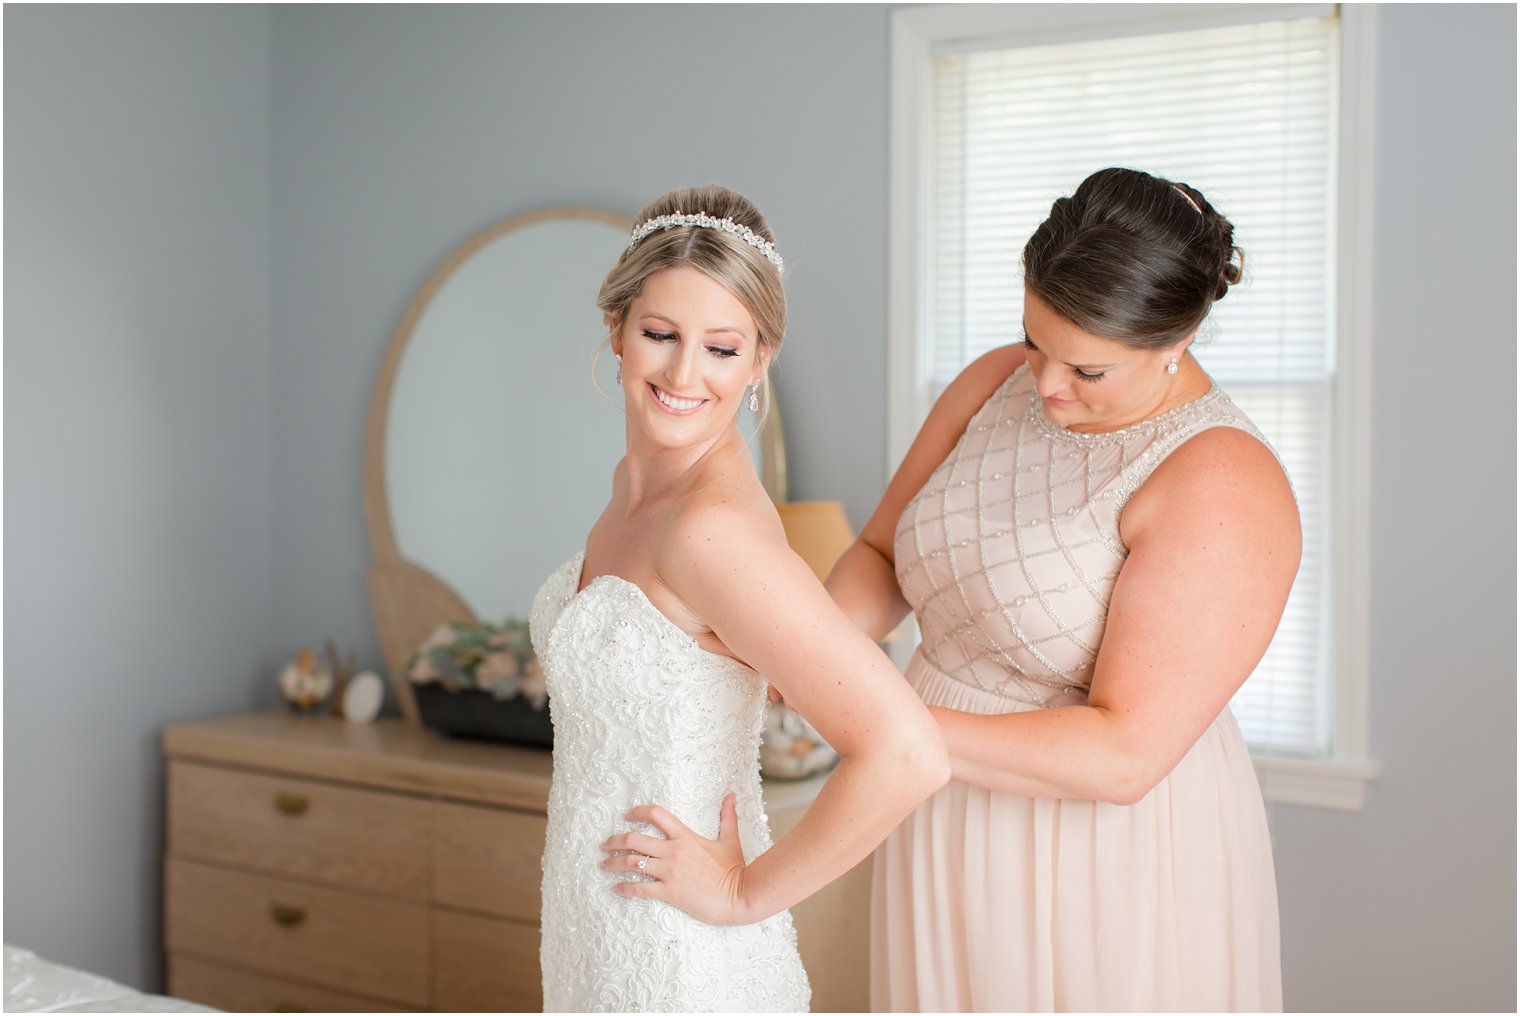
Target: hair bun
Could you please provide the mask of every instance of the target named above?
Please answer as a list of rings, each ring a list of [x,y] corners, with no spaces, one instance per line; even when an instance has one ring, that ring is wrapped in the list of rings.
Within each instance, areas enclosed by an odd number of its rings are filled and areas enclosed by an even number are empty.
[[[1111,166],[1089,175],[1070,197],[1056,199],[1048,216],[1026,243],[1023,256],[1025,284],[1057,312],[1089,333],[1144,349],[1167,348],[1194,331],[1216,301],[1243,277],[1244,255],[1233,243],[1233,227],[1195,187],[1132,169]]]
[[[1244,253],[1241,249],[1233,244],[1233,226],[1227,219],[1220,215],[1210,207],[1208,213],[1218,232],[1220,252],[1220,266],[1214,300],[1223,299],[1231,286],[1239,283],[1243,277]]]

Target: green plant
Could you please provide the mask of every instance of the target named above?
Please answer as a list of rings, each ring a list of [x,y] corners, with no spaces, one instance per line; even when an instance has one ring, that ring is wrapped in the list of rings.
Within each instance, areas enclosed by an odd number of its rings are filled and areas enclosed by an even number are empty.
[[[405,665],[408,679],[417,684],[438,683],[455,692],[474,689],[489,693],[499,700],[522,696],[537,709],[542,709],[548,697],[542,669],[533,650],[527,621],[509,618],[500,624],[449,622],[439,625],[417,649]]]

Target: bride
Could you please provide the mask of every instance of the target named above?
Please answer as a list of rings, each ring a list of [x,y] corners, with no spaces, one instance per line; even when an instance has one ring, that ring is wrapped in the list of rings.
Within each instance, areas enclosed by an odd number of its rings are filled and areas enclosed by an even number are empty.
[[[627,454],[613,472],[611,498],[584,547],[547,580],[532,606],[532,636],[548,681],[556,736],[544,860],[541,957],[546,1011],[800,1011],[810,994],[787,909],[848,871],[949,776],[946,753],[935,722],[887,658],[834,604],[805,563],[790,550],[736,423],[739,412],[754,412],[786,326],[780,259],[765,220],[748,200],[727,189],[712,187],[671,192],[647,207],[599,295],[624,391]],[[800,824],[772,846],[760,795],[758,748],[768,679],[843,757]]]

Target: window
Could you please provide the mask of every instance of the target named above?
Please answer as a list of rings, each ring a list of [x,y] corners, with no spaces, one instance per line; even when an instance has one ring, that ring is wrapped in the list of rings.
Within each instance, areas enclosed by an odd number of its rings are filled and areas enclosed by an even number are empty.
[[[935,397],[975,357],[1018,336],[1021,313],[1020,253],[1053,201],[1103,165],[1127,165],[1186,181],[1201,189],[1236,225],[1236,242],[1246,250],[1247,281],[1213,309],[1194,354],[1270,438],[1293,478],[1306,534],[1300,572],[1272,648],[1232,704],[1272,799],[1359,808],[1366,765],[1365,646],[1351,645],[1359,597],[1336,596],[1354,582],[1356,527],[1337,526],[1360,496],[1340,467],[1366,443],[1366,419],[1357,420],[1354,366],[1365,358],[1365,325],[1350,314],[1358,296],[1343,255],[1353,217],[1340,207],[1347,157],[1365,157],[1346,143],[1342,25],[1333,7],[1190,8],[1170,19],[1113,21],[1113,8],[927,8],[894,15],[893,292],[911,294],[906,316],[893,307],[892,464],[896,465]]]

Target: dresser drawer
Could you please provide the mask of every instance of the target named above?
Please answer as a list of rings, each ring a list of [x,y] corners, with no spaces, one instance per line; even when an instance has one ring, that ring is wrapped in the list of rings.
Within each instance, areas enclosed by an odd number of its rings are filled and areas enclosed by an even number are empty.
[[[168,777],[168,847],[171,854],[321,881],[418,900],[426,899],[428,880],[427,801],[390,794],[292,778],[246,772],[171,760]]]
[[[428,911],[423,905],[380,899],[293,881],[235,872],[171,857],[166,864],[166,945],[169,953],[228,962],[285,978],[329,986],[417,1007],[428,1003]]]
[[[542,1012],[542,985],[539,956],[540,936],[538,926],[437,910],[432,913],[435,966],[433,980],[433,1008],[438,1011],[492,1012]]]
[[[434,801],[432,815],[433,854],[432,877],[432,900],[437,903],[521,919],[536,926],[540,918],[541,859],[545,840],[546,817],[536,814]]]
[[[179,956],[170,956],[167,987],[172,996],[231,1012],[271,1013],[276,1012],[370,1012],[400,1011],[382,1003],[309,985],[300,984]]]

